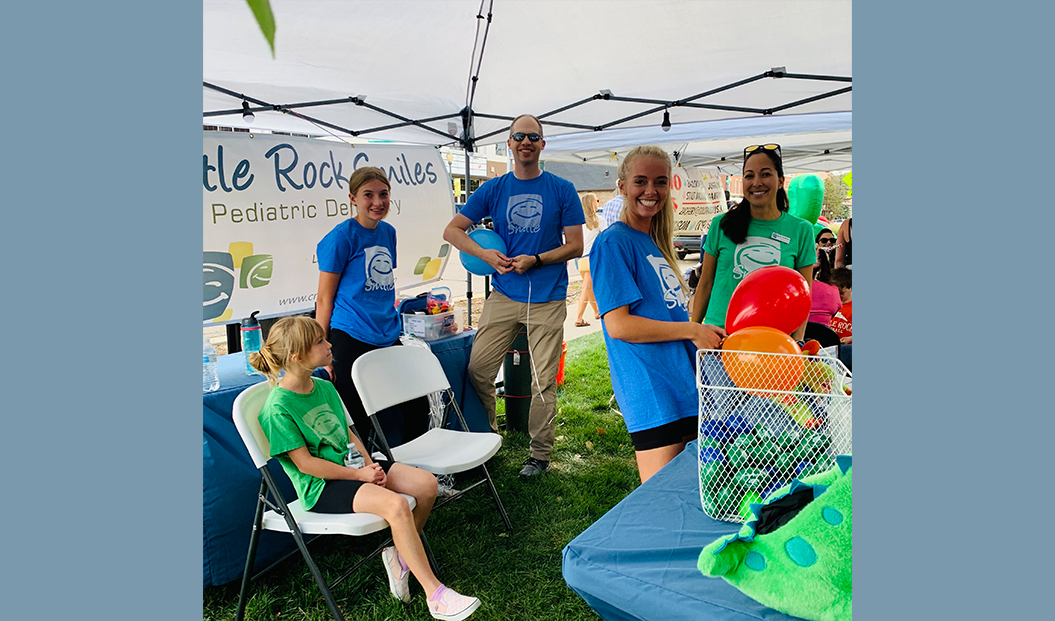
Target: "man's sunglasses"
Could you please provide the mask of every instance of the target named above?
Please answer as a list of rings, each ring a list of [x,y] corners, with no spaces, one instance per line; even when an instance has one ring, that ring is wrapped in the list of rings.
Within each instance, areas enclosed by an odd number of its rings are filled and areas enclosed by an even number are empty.
[[[758,145],[752,145],[745,148],[743,153],[745,162],[749,156],[757,152],[775,152],[778,158],[782,158],[780,145],[771,143],[772,144]]]
[[[835,244],[836,240],[836,238],[822,238],[817,242],[820,244],[824,245],[828,245]]]
[[[542,138],[541,134],[535,133],[528,133],[518,132],[511,135],[511,139],[516,142],[522,142],[526,138],[530,140],[533,143],[539,142]]]

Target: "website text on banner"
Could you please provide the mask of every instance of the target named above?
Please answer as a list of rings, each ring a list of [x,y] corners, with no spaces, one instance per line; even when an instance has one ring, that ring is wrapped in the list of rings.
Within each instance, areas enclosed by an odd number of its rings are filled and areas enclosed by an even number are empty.
[[[683,168],[679,167],[674,169],[674,176],[671,180],[671,196],[675,210],[674,235],[703,235],[708,233],[711,219],[716,215],[726,211],[725,194],[720,172],[715,168]]]
[[[355,215],[349,200],[348,177],[359,166],[376,166],[384,169],[391,183],[391,210],[386,220],[397,229],[398,257],[374,256],[370,269],[393,271],[397,290],[440,279],[451,253],[449,245],[442,240],[442,230],[455,212],[450,177],[438,151],[431,147],[384,145],[359,145],[282,135],[203,132],[203,320],[205,325],[230,322],[259,309],[261,318],[313,310],[318,282],[316,245],[335,225]]]

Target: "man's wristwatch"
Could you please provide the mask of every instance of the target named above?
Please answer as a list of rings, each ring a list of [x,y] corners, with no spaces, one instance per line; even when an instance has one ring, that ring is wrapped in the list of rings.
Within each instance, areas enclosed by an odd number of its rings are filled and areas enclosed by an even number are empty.
[[[539,254],[533,256],[535,256],[535,263],[533,267],[537,269],[543,266],[543,263],[541,258]]]

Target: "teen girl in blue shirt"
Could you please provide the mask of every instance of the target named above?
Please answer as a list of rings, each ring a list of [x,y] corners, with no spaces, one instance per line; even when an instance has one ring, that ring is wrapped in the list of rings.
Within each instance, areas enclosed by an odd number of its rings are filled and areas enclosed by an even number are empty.
[[[371,350],[400,344],[401,320],[395,306],[396,231],[394,227],[383,221],[389,212],[391,186],[384,172],[377,167],[361,167],[348,178],[350,202],[356,211],[355,216],[339,224],[319,242],[316,251],[320,272],[315,316],[333,347],[333,365],[328,367],[333,383],[365,440],[373,430],[351,378],[351,368],[357,358]],[[429,406],[425,397],[376,415],[390,445],[398,445],[421,435],[428,429]]]

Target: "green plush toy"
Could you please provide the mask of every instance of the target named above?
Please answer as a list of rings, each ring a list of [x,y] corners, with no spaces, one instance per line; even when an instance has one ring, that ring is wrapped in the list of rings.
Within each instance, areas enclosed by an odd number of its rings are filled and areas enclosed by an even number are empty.
[[[824,185],[823,180],[817,175],[810,174],[808,175],[798,175],[792,178],[788,187],[789,210],[790,214],[805,220],[812,225],[817,223],[823,207]]]
[[[722,578],[762,604],[791,615],[815,621],[842,621],[852,619],[852,464],[850,456],[838,456],[836,467],[792,483],[772,493],[764,504],[751,504],[752,518],[736,533],[722,537],[703,548],[697,567],[703,574]]]

